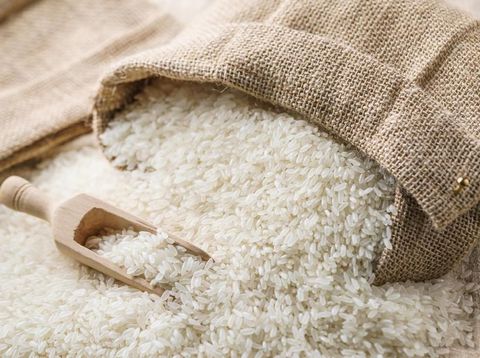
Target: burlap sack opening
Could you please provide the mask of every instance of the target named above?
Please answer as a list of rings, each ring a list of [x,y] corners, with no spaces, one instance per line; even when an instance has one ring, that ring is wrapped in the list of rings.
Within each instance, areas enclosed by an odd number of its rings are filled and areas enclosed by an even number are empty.
[[[375,283],[409,280],[423,280],[441,276],[451,269],[470,249],[480,234],[480,111],[478,67],[480,63],[480,31],[478,22],[433,0],[417,1],[292,1],[255,0],[240,4],[221,1],[209,10],[209,15],[167,44],[126,59],[104,78],[96,98],[93,128],[100,135],[116,111],[120,110],[142,86],[142,81],[156,76],[183,80],[218,83],[239,89],[258,98],[295,112],[357,148],[375,160],[395,177],[398,183],[395,201],[398,211],[392,221],[393,249],[384,251],[378,261]]]

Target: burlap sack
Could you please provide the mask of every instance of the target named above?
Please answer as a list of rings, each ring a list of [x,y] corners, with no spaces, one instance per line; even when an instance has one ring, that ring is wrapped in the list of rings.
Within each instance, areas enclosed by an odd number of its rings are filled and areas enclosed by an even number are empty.
[[[94,96],[101,76],[111,63],[120,58],[148,47],[160,45],[179,30],[173,20],[147,1],[124,0],[120,3],[116,0],[0,0],[0,171],[41,154],[59,144],[90,130],[89,121]]]
[[[210,8],[207,17],[193,25],[166,45],[151,49],[124,60],[104,79],[96,100],[94,112],[94,128],[99,135],[117,110],[123,108],[151,77],[164,77],[194,81],[219,83],[242,90],[256,97],[297,113],[354,146],[375,160],[395,177],[398,184],[395,201],[398,212],[394,215],[392,231],[393,248],[384,250],[377,263],[375,283],[382,284],[389,281],[422,280],[438,277],[450,270],[470,249],[480,234],[480,27],[478,22],[436,0],[310,0],[297,1],[253,0],[233,3],[225,0]]]

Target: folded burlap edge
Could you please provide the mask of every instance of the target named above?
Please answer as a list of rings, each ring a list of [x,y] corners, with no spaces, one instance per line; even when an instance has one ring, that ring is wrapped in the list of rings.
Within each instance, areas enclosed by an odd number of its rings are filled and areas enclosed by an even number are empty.
[[[37,160],[48,155],[49,152],[60,145],[64,144],[84,134],[90,133],[92,130],[88,119],[85,119],[70,125],[64,129],[60,129],[56,132],[41,138],[17,151],[14,155],[6,158],[0,161],[0,173],[17,165],[32,160]]]

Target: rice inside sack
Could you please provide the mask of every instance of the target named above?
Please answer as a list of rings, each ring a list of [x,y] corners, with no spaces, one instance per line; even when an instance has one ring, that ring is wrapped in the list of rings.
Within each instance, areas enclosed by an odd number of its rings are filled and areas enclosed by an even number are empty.
[[[151,80],[158,78],[220,84],[236,89],[300,115],[309,122],[320,126],[345,143],[349,143],[388,171],[396,180],[395,205],[398,213],[392,215],[392,248],[384,250],[376,266],[375,284],[381,285],[386,282],[421,281],[440,277],[452,270],[470,251],[477,241],[480,230],[480,154],[479,102],[471,88],[479,88],[478,76],[473,75],[480,61],[480,28],[478,20],[449,7],[440,0],[408,0],[387,2],[383,0],[353,1],[340,4],[326,0],[302,2],[287,0],[280,7],[275,0],[261,0],[234,3],[226,1],[216,1],[203,16],[167,44],[126,59],[112,68],[104,77],[97,93],[93,113],[93,126],[98,136],[103,133],[111,119]]]
[[[372,278],[372,260],[381,249],[390,245],[390,213],[394,212],[393,201],[394,180],[382,173],[378,167],[349,148],[338,144],[315,128],[284,113],[277,113],[271,108],[266,109],[237,93],[223,93],[197,85],[179,86],[159,82],[144,91],[133,105],[119,115],[102,138],[106,154],[117,166],[165,175],[177,157],[187,159],[174,180],[177,190],[183,192],[182,187],[192,170],[205,171],[196,199],[203,201],[201,211],[225,207],[224,215],[238,216],[250,230],[246,237],[226,236],[231,245],[241,245],[242,253],[236,261],[230,253],[219,256],[231,258],[230,264],[243,270],[239,274],[246,282],[272,297],[285,294],[280,304],[304,304],[309,308],[301,315],[311,330],[302,330],[304,337],[317,337],[317,344],[325,339],[313,327],[321,327],[320,332],[337,337],[330,342],[335,352],[350,355],[359,352],[339,344],[345,336],[361,343],[367,353],[370,340],[368,331],[358,331],[357,318],[365,308],[364,316],[377,322],[379,306],[385,308],[383,320],[390,323],[393,306],[405,298],[404,286],[396,285],[383,288],[372,287],[368,281]],[[369,327],[384,337],[409,336],[406,319],[402,328]],[[401,352],[408,355],[423,354],[432,351],[425,346],[421,348],[380,348],[378,352]],[[351,315],[341,315],[343,310],[336,300],[340,297],[355,306]],[[383,292],[385,301],[381,304],[371,299],[355,297]],[[159,144],[161,151],[142,144],[144,135]],[[237,283],[230,299],[243,297],[242,283]],[[342,327],[347,330],[343,335],[330,333],[328,327]],[[207,144],[196,136],[198,132],[209,132]],[[188,148],[170,144],[176,141],[190,143]],[[233,200],[239,191],[248,196],[243,200]],[[267,327],[257,345],[271,334]],[[216,192],[209,197],[202,195],[202,190]],[[311,349],[304,352],[316,351],[318,345],[309,343]],[[421,323],[414,313],[408,320]],[[318,349],[322,354],[333,354],[330,350]],[[471,313],[471,297],[465,300]],[[282,136],[289,137],[287,141],[282,140]],[[402,344],[412,346],[405,340]]]

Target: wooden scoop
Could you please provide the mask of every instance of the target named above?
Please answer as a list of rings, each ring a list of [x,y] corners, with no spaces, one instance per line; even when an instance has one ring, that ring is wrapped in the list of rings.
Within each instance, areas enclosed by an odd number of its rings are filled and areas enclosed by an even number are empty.
[[[90,236],[97,235],[105,228],[111,228],[115,230],[119,230],[131,228],[136,231],[145,231],[156,234],[156,229],[152,224],[86,194],[79,194],[62,203],[57,205],[47,196],[24,179],[16,176],[10,176],[0,186],[0,202],[10,208],[19,211],[24,212],[50,222],[56,246],[63,253],[92,268],[140,290],[161,295],[165,289],[158,287],[153,287],[144,279],[127,274],[126,270],[112,263],[84,246],[86,241]],[[204,251],[188,242],[169,234],[170,238],[174,240],[176,245],[184,247],[190,254],[198,256],[205,260],[211,259],[209,255]]]

